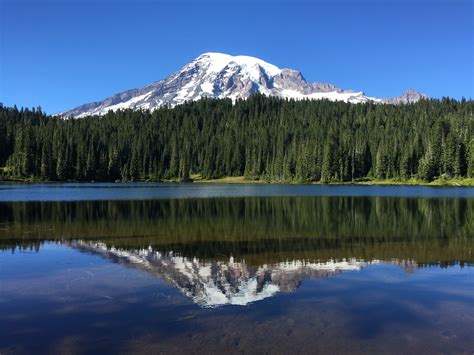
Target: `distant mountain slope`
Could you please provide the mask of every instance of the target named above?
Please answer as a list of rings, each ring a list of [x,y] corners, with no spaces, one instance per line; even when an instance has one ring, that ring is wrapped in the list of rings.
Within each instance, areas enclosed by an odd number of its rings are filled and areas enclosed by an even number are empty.
[[[205,53],[165,79],[139,89],[133,89],[112,96],[102,101],[86,104],[64,112],[60,114],[64,117],[82,117],[88,115],[103,115],[110,110],[127,109],[148,109],[152,110],[165,105],[174,106],[189,101],[197,100],[203,97],[240,99],[244,99],[257,93],[291,99],[326,99],[357,103],[372,101],[382,103],[392,103],[397,104],[415,102],[426,96],[413,90],[408,91],[396,98],[383,99],[367,96],[362,92],[354,92],[350,90],[344,90],[329,83],[308,83],[300,72],[292,69],[282,69],[260,59],[248,56],[235,56],[219,53]]]

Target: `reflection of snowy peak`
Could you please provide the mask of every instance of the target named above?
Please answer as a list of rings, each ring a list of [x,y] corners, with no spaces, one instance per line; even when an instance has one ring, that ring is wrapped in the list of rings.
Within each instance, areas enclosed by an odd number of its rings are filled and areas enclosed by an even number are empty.
[[[350,90],[344,90],[331,84],[323,83],[308,83],[300,72],[292,69],[282,69],[257,58],[246,56],[235,56],[219,53],[204,53],[165,79],[139,89],[134,89],[114,95],[104,100],[83,105],[62,113],[63,117],[81,117],[89,115],[103,115],[110,110],[114,111],[120,109],[148,109],[153,110],[159,107],[168,105],[173,106],[189,101],[194,101],[204,97],[218,98],[245,99],[254,94],[258,93],[290,99],[326,99],[357,103],[372,101],[377,102],[404,103],[417,101],[424,96],[411,90],[409,97],[405,94],[396,99],[379,99],[367,96],[362,92],[354,92]]]
[[[96,243],[79,241],[68,243],[74,248],[93,253],[127,266],[144,270],[168,281],[196,303],[205,307],[213,307],[227,304],[238,305],[244,305],[270,297],[279,291],[286,292],[295,290],[304,279],[330,276],[340,272],[347,271],[359,270],[364,266],[378,261],[366,262],[355,260],[330,261],[325,262],[289,261],[255,267],[248,265],[244,261],[236,262],[231,256],[228,261],[207,262],[175,255],[171,252],[167,253],[161,253],[150,248],[146,249],[128,251],[112,247],[108,248],[104,243]]]

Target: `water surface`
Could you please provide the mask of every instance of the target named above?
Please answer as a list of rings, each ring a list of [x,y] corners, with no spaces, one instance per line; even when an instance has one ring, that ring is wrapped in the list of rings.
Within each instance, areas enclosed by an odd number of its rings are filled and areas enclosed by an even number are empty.
[[[20,185],[0,185],[0,353],[128,353],[132,352],[201,353],[233,352],[262,353],[472,353],[474,349],[474,284],[473,280],[474,212],[474,189],[458,188],[273,185],[62,184]]]
[[[418,197],[474,197],[474,188],[464,187],[410,186],[389,186],[344,185],[268,184],[228,184],[212,183],[208,184],[192,183],[185,184],[161,183],[52,183],[18,184],[2,183],[0,187],[0,201],[61,201],[84,200],[120,200],[143,199],[190,198],[235,197],[280,196],[391,196]]]

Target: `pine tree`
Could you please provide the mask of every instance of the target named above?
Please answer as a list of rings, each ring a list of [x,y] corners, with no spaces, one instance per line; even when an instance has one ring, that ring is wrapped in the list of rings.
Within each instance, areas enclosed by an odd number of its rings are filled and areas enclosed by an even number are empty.
[[[436,175],[436,163],[437,163],[432,150],[431,146],[429,146],[428,149],[425,154],[420,160],[419,165],[418,176],[421,180],[428,181],[428,182],[433,180]]]
[[[470,178],[474,178],[474,139],[473,137],[470,141],[468,151],[467,171],[467,176]]]

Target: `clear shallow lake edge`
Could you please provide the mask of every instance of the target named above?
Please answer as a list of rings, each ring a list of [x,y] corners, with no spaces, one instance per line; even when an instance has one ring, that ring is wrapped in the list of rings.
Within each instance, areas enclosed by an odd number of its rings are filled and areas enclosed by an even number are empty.
[[[474,349],[474,284],[473,280],[474,212],[474,188],[394,186],[258,185],[133,183],[0,184],[0,353],[121,353],[154,352],[177,353],[403,353],[472,353]]]

